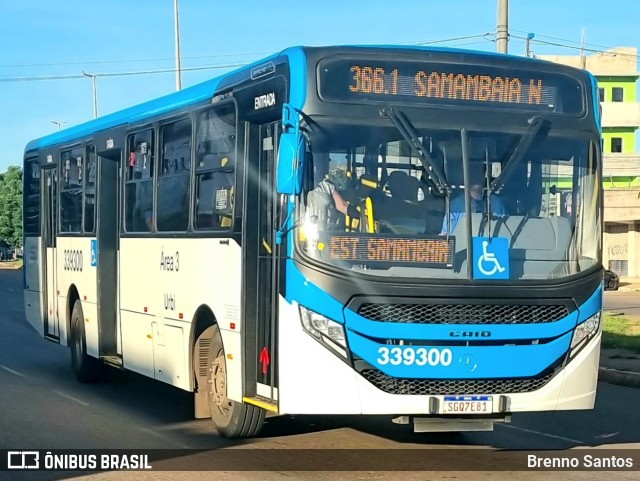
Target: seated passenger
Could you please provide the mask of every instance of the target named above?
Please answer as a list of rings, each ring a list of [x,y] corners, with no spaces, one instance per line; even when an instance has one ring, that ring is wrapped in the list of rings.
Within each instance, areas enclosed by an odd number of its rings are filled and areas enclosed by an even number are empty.
[[[453,232],[456,226],[464,216],[465,212],[465,197],[463,193],[451,201],[450,206],[450,214],[449,218],[450,222],[450,227],[448,224],[446,214],[444,218],[441,233],[443,235]],[[484,182],[482,178],[476,178],[471,181],[470,187],[471,205],[471,209],[473,213],[484,213],[486,208],[486,197],[484,193]],[[492,215],[503,217],[507,215],[505,207],[500,198],[493,194],[490,198]]]
[[[342,163],[330,170],[329,174],[324,176],[314,189],[307,196],[309,214],[317,216],[319,222],[324,226],[326,222],[333,223],[332,209],[344,215],[356,219],[360,217],[358,210],[345,199],[339,191],[343,191],[347,188],[346,165]],[[321,171],[323,167],[318,166],[318,170]]]

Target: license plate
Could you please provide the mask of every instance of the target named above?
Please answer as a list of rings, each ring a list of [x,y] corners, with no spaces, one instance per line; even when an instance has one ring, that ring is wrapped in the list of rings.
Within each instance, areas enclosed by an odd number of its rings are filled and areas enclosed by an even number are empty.
[[[478,414],[493,413],[493,405],[492,396],[445,396],[443,406],[442,414]]]

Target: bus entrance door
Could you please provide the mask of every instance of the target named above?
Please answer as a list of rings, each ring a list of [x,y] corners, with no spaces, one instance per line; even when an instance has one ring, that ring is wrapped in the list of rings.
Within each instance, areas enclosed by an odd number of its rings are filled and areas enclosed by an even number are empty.
[[[58,342],[60,338],[57,287],[57,263],[56,240],[58,229],[57,214],[58,210],[57,201],[58,179],[58,170],[52,166],[52,168],[42,168],[42,208],[43,230],[43,254],[44,258],[42,264],[43,292],[44,336],[48,339]]]
[[[259,126],[249,125],[248,132],[250,139],[247,155],[246,192],[245,222],[243,226],[245,245],[244,281],[245,339],[246,352],[252,357],[246,357],[246,395],[259,401],[272,410],[276,411],[278,401],[277,336],[278,305],[280,278],[280,246],[275,245],[275,234],[277,227],[279,206],[275,186],[275,162],[278,136],[280,129],[278,123]]]
[[[100,201],[97,205],[97,214],[95,258],[92,254],[92,263],[95,263],[97,278],[97,293],[99,336],[99,355],[107,363],[118,367],[122,365],[121,350],[118,344],[118,298],[117,293],[118,281],[118,258],[119,236],[118,213],[120,209],[118,198],[119,172],[121,161],[121,149],[114,149],[110,151],[102,152],[98,157],[98,194]]]

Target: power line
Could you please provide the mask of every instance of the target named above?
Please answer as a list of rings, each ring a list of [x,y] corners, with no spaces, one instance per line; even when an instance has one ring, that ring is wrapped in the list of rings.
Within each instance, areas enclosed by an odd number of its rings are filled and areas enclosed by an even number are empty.
[[[0,83],[37,81],[72,80],[84,78],[85,74],[68,74],[66,75],[21,76],[9,77],[0,77]],[[471,45],[491,41],[487,37],[493,35],[492,33],[478,34],[444,39],[403,43],[406,45],[428,45],[474,39],[483,38],[484,42],[473,42],[452,45],[457,46]],[[168,68],[164,69],[142,70],[133,71],[115,72],[97,73],[93,75],[103,77],[119,77],[168,73],[174,73],[178,70],[175,68]],[[246,65],[246,63],[234,63],[234,64],[185,67],[181,68],[182,71],[189,71],[208,70],[230,68],[238,68]],[[242,54],[211,56],[214,57],[245,55],[260,55],[259,54]],[[208,58],[208,56],[200,57],[187,57],[190,58]],[[54,66],[64,65],[65,64],[47,64]],[[109,63],[108,62],[89,62],[87,63]],[[74,65],[77,63],[72,63],[68,65]]]
[[[611,51],[594,49],[584,48],[577,46],[569,45],[555,42],[551,42],[542,40],[538,40],[534,37],[530,42],[545,45],[547,45],[576,50],[580,50],[592,53],[598,53],[608,55],[614,55],[620,57],[624,57],[631,58],[636,60],[640,60],[640,56],[622,52],[618,52],[612,53]],[[526,37],[516,36],[518,35],[512,35],[512,37],[520,39],[526,40]]]
[[[462,40],[483,39],[482,41],[468,42],[453,44],[454,47],[483,44],[487,42],[495,42],[495,34],[489,32],[482,34],[470,35],[437,40],[406,42],[405,45],[430,45],[444,43],[457,42]],[[0,78],[0,83],[36,81],[72,80],[85,78],[85,74],[69,74],[63,75],[25,76]],[[178,71],[174,68],[129,71],[119,72],[109,72],[94,74],[101,77],[119,77],[173,73]],[[242,67],[247,63],[234,63],[221,65],[205,65],[181,68],[185,71],[193,71],[210,70]],[[582,47],[556,42],[551,42],[535,38],[530,40],[534,43],[578,50]],[[247,55],[260,55],[257,53],[251,54],[235,54],[211,56],[187,57],[190,58],[211,58]],[[619,56],[640,59],[640,56],[622,52],[615,54]],[[611,52],[585,48],[584,51],[606,54]],[[552,38],[562,41],[572,42],[573,41],[542,35],[538,36],[546,38]],[[526,38],[518,35],[510,35],[515,39],[526,40]],[[104,63],[110,63],[110,61],[88,62],[89,64]],[[60,66],[65,64],[53,64],[42,65]],[[133,62],[134,60],[123,60],[118,62]],[[606,47],[602,48],[614,49],[612,47]],[[68,65],[75,65],[75,62]],[[522,30],[513,30],[518,32]]]
[[[135,59],[101,60],[70,62],[41,63],[29,64],[0,64],[0,68],[37,67],[65,66],[84,65],[102,65],[107,64],[130,63],[153,62],[172,61],[175,59],[173,58],[157,58]],[[253,53],[246,53],[209,55],[181,57],[184,60],[191,60],[253,56],[265,56],[274,52],[255,52]],[[424,45],[442,43],[451,41],[464,40],[482,37],[493,34],[486,33],[484,34],[465,36],[438,40],[411,42],[407,42],[403,44]]]
[[[546,38],[559,41],[573,43],[580,45],[582,45],[582,42],[568,39],[551,36],[539,34],[536,33],[536,38],[539,37]],[[596,47],[604,48],[610,50],[615,48],[615,47],[596,44],[585,42],[584,45],[590,45]],[[527,34],[531,32],[515,29],[511,29],[512,31]]]
[[[484,37],[488,35],[493,35],[490,33],[486,33],[482,34],[473,35],[437,40],[426,41],[414,42],[407,42],[403,44],[410,45],[428,45],[442,43],[451,42],[461,40],[465,40]]]
[[[0,83],[28,81],[40,81],[63,80],[68,80],[85,78],[85,74],[72,74],[70,75],[44,76],[16,77],[0,78]],[[168,73],[172,73],[176,72],[176,68],[166,68],[168,69],[163,69],[140,71],[120,72],[100,73],[94,75],[102,77],[114,77]],[[182,71],[192,71],[242,67],[247,64],[243,63],[239,64],[200,66],[182,68]]]
[[[50,63],[30,64],[14,64],[4,65],[0,64],[0,68],[34,67],[66,66],[83,65],[115,64],[120,63],[133,63],[150,62],[173,61],[173,58],[161,58],[151,59],[110,60],[95,61],[73,62]],[[188,57],[182,56],[182,60],[187,59],[191,60],[196,59],[207,59],[233,57],[250,56],[260,56],[269,55],[269,52],[258,52],[254,53],[227,54],[215,55],[192,56]]]

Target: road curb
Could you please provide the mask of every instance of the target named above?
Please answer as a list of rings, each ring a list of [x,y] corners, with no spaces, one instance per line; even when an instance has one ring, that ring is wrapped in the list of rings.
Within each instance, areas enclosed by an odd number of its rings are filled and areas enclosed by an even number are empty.
[[[640,388],[640,373],[619,370],[608,368],[600,367],[598,380],[607,383],[636,388]]]
[[[618,291],[625,292],[639,292],[640,290],[640,288],[623,286],[618,288]]]

